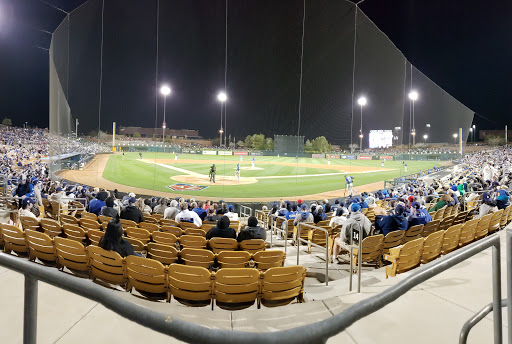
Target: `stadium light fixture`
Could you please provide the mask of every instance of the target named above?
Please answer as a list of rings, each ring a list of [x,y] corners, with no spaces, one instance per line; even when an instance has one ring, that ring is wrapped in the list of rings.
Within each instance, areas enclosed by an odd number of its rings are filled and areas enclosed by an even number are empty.
[[[358,105],[363,106],[365,106],[367,104],[367,100],[364,96],[362,97],[361,97],[357,100],[358,104]]]
[[[454,133],[453,136],[455,143],[456,145],[457,141],[458,134]]]
[[[163,85],[160,89],[160,91],[162,95],[167,96],[171,93],[171,88],[167,85]]]
[[[426,144],[426,142],[427,138],[428,140],[428,135],[424,134],[426,135],[423,135],[423,137]]]
[[[367,99],[363,96],[361,96],[357,101],[358,105],[360,105],[361,113],[360,133],[359,138],[360,136],[360,151],[362,151],[362,147],[363,131],[363,105],[364,107],[367,103]]]
[[[225,92],[221,91],[222,92],[219,92],[217,96],[217,100],[223,103],[227,101],[227,96]]]
[[[171,93],[171,89],[168,85],[164,84],[160,89],[161,94],[164,95],[164,100],[163,115],[164,113],[163,119],[163,123],[162,127],[163,131],[162,136],[162,143],[164,142],[165,138],[166,120],[165,121],[166,116],[166,112],[165,110],[166,106],[166,102],[167,96]]]
[[[426,127],[429,128],[432,126],[430,124],[426,124]]]
[[[408,95],[409,99],[413,101],[416,101],[417,100],[419,95],[418,94],[417,92],[413,90],[414,91],[411,91]]]
[[[220,103],[221,116],[220,117],[220,129],[219,131],[220,135],[220,139],[219,146],[223,145],[222,144],[222,135],[224,131],[223,128],[223,108],[224,104],[227,100],[227,95],[224,91],[220,91],[217,96],[217,99]],[[227,122],[226,125],[227,127]]]

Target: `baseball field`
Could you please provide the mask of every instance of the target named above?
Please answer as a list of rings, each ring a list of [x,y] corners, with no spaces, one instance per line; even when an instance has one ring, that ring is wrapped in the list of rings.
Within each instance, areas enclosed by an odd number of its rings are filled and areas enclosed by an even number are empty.
[[[124,160],[122,154],[99,155],[81,171],[65,171],[61,174],[64,178],[82,183],[126,192],[131,191],[141,194],[162,196],[175,194],[213,199],[268,200],[285,197],[300,197],[305,199],[331,198],[344,196],[345,183],[344,178],[345,174],[354,176],[354,189],[358,192],[375,190],[383,187],[383,181],[436,166],[441,166],[442,162],[426,161],[407,161],[407,174],[404,170],[404,161],[386,161],[383,168],[380,160],[363,160],[331,159],[329,165],[327,159],[255,156],[255,162],[253,167],[251,156],[235,156],[180,154],[176,159],[174,153],[162,153],[144,152],[141,159],[138,152],[125,153]],[[209,182],[209,171],[213,163],[216,167],[216,183]],[[236,164],[240,164],[240,177],[238,181],[235,177]]]

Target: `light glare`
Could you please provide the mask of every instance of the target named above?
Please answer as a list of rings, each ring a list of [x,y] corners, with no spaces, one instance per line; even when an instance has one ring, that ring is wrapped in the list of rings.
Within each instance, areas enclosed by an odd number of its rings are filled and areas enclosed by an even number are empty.
[[[357,102],[359,102],[357,103],[361,106],[363,106],[367,104],[367,99],[364,97],[360,97]]]
[[[418,94],[416,91],[411,91],[408,96],[409,96],[409,99],[413,101],[416,101],[417,100],[419,95]]]
[[[160,90],[161,94],[165,96],[169,95],[171,92],[171,88],[167,85],[163,85]]]
[[[227,100],[227,96],[225,92],[219,92],[219,94],[217,96],[218,101],[223,102],[225,102]]]

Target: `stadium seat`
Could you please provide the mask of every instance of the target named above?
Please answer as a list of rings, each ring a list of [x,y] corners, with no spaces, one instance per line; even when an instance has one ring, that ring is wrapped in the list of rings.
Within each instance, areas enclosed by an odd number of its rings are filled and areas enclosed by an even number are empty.
[[[291,303],[296,298],[299,303],[303,302],[304,281],[306,274],[306,268],[299,266],[290,266],[288,267],[280,267],[270,268],[262,274],[261,287],[261,295],[258,301],[258,309],[262,303],[265,307],[272,307],[284,305]]]
[[[259,251],[254,254],[254,262],[258,270],[263,270],[261,271],[267,270],[274,267],[283,267],[285,259],[285,255],[284,251],[278,250],[269,250],[267,251]]]
[[[23,253],[28,253],[28,246],[26,240],[26,235],[24,231],[15,226],[7,224],[0,224],[2,241],[3,239],[4,251],[6,253],[11,253],[12,250],[18,254]]]
[[[184,234],[187,235],[194,235],[199,236],[206,237],[206,231],[203,230],[198,228],[193,228],[189,227],[184,229]]]
[[[486,215],[481,218],[480,219],[476,228],[475,236],[475,240],[478,240],[488,235],[489,226],[493,215],[492,213],[487,215]]]
[[[126,262],[126,269],[127,277],[126,290],[131,293],[134,287],[140,294],[152,299],[164,299],[169,301],[170,295],[168,288],[168,270],[161,262],[132,255],[125,258]]]
[[[424,238],[417,238],[417,239],[410,241],[399,247],[391,248],[389,254],[384,255],[384,259],[392,263],[391,266],[386,266],[386,278],[395,276],[400,273],[405,272],[414,268],[420,265],[422,254],[424,242]]]
[[[121,223],[123,229],[125,229],[129,227],[136,227],[139,225],[135,222],[130,220],[124,219],[120,219],[120,223]]]
[[[169,219],[161,219],[160,221],[160,225],[163,226],[171,226],[178,227],[178,223],[176,221]]]
[[[147,246],[147,257],[158,261],[165,265],[169,265],[175,263],[178,259],[178,250],[174,246],[157,243],[150,242]]]
[[[455,217],[455,215],[451,215],[444,217],[441,221],[439,225],[438,231],[444,231],[450,227],[451,227]]]
[[[238,243],[236,239],[226,238],[214,237],[208,241],[209,246],[212,251],[217,254],[218,253],[222,251],[234,251],[238,249]]]
[[[179,227],[185,231],[185,230],[189,228],[193,229],[197,229],[200,227],[197,227],[194,223],[188,222],[181,222],[178,224],[178,228]]]
[[[76,225],[72,224],[64,223],[62,227],[65,237],[72,240],[77,241],[81,243],[84,243],[86,239],[86,231],[82,228]]]
[[[397,230],[389,233],[385,236],[382,245],[382,254],[389,254],[389,249],[396,247],[402,244],[402,242],[405,236],[406,231],[402,230]]]
[[[245,268],[248,263],[250,262],[251,258],[251,253],[244,251],[221,251],[217,256],[217,262],[221,268]],[[269,250],[265,252],[270,252]]]
[[[99,223],[95,220],[91,220],[87,218],[81,218],[80,221],[80,226],[86,230],[92,229],[96,230],[100,230],[102,228],[100,223]]]
[[[201,227],[201,229],[207,233],[210,229],[216,226],[216,224],[207,224],[203,223]]]
[[[151,215],[147,216],[144,215],[144,222],[141,223],[153,224],[158,225],[159,221],[159,220],[155,218]]]
[[[213,265],[215,258],[215,254],[209,250],[201,249],[185,248],[180,251],[180,256],[185,265],[197,266],[209,269]]]
[[[172,226],[161,226],[160,229],[161,232],[166,232],[174,234],[175,236],[179,238],[183,233],[182,229],[178,227]]]
[[[139,223],[138,227],[146,230],[150,233],[152,233],[159,230],[159,226],[155,223],[146,222],[143,222]]]
[[[145,245],[151,240],[151,236],[150,232],[144,229],[136,227],[127,227],[126,230],[126,235],[131,238],[138,240],[144,244]]]
[[[79,219],[74,216],[69,215],[65,214],[61,214],[60,219],[62,225],[66,224],[79,225],[80,223]]]
[[[142,254],[142,252],[146,250],[146,244],[136,238],[128,237],[123,238],[125,239],[131,244],[133,248],[136,253]]]
[[[259,251],[264,251],[266,247],[266,243],[264,240],[260,239],[252,239],[248,240],[244,240],[240,242],[240,249],[244,251],[251,252],[249,253],[254,254]]]
[[[457,225],[465,222],[466,220],[466,218],[469,212],[469,210],[465,210],[467,211],[460,212],[456,215],[452,223],[452,227],[454,225]]]
[[[29,229],[34,230],[38,230],[41,228],[38,220],[32,217],[29,217],[21,216],[20,219],[22,227],[25,230]]]
[[[444,256],[445,255],[451,252],[459,247],[459,242],[462,226],[463,228],[464,224],[460,224],[452,226],[446,230],[444,234],[441,252]]]
[[[418,239],[423,237],[423,230],[424,226],[425,225],[421,224],[420,225],[416,225],[409,228],[405,233],[403,240],[403,244],[404,244],[410,241]]]
[[[476,232],[476,228],[478,224],[479,220],[480,219],[471,219],[473,220],[466,221],[461,229],[461,232],[459,238],[459,247],[462,247],[470,243],[474,240]]]
[[[29,249],[29,260],[33,261],[37,258],[43,261],[48,262],[56,262],[56,252],[54,243],[51,237],[44,233],[39,232],[32,230],[25,230],[26,237],[26,241]]]
[[[511,212],[512,206],[510,205],[506,208],[505,208],[502,216],[500,220],[500,228],[505,228],[508,222],[507,221],[509,214],[510,210]]]
[[[57,267],[61,269],[65,267],[71,270],[82,271],[89,271],[89,263],[88,254],[87,250],[84,245],[76,241],[58,237],[54,238],[57,260]]]
[[[62,234],[62,228],[60,224],[60,223],[55,220],[51,219],[41,219],[40,224],[42,228],[46,234],[53,238],[53,237],[58,236]]]
[[[105,233],[101,231],[97,230],[89,229],[87,232],[87,236],[89,241],[91,245],[98,246],[99,244],[100,239],[104,236]]]
[[[384,237],[381,233],[380,235],[369,236],[363,239],[362,244],[362,263],[370,264],[376,266],[380,268],[382,264],[381,257],[382,259],[383,245]],[[353,264],[357,273],[358,257],[358,247],[353,250]]]
[[[498,231],[500,229],[500,225],[501,219],[505,210],[501,209],[494,213],[493,212],[493,216],[491,218],[489,225],[488,233],[491,234]]]
[[[103,215],[99,215],[98,218],[99,223],[103,224],[105,222],[110,222],[112,219],[112,217],[107,216]]]
[[[425,264],[437,258],[441,255],[442,243],[443,243],[444,231],[437,231],[430,234],[428,237],[424,238],[423,251],[421,257],[421,264]]]
[[[326,232],[322,230],[318,229],[309,230],[307,233],[308,235],[308,252],[311,253],[311,247],[312,247],[311,243],[324,247],[326,247],[329,251],[329,257],[331,254],[330,250],[332,246],[331,240],[332,241],[330,234],[332,233],[332,228],[327,225],[328,226],[321,226],[328,231],[327,234],[327,240],[326,237]]]
[[[126,281],[126,262],[116,251],[108,251],[96,246],[88,246],[87,248],[89,257],[90,275],[93,280],[98,279],[109,283],[121,285],[125,285]]]
[[[97,215],[93,213],[85,212],[85,211],[81,213],[81,219],[87,219],[93,221],[97,221],[98,219]]]
[[[174,246],[178,240],[178,238],[173,234],[168,232],[164,232],[156,231],[151,234],[151,237],[153,242],[167,245],[171,245]]]
[[[207,246],[207,239],[201,236],[189,235],[182,235],[179,239],[180,246],[183,248],[188,248],[205,249]]]
[[[215,304],[220,308],[228,310],[238,310],[248,308],[254,304],[259,294],[260,288],[260,273],[257,269],[234,268],[222,268],[214,274],[213,297],[215,300]]]
[[[423,232],[423,236],[424,238],[437,231],[438,231],[439,226],[441,221],[439,220],[433,220],[424,225]]]
[[[169,288],[171,296],[180,303],[190,306],[206,306],[211,304],[213,291],[213,282],[211,273],[206,269],[201,267],[176,264],[173,264],[168,267]]]

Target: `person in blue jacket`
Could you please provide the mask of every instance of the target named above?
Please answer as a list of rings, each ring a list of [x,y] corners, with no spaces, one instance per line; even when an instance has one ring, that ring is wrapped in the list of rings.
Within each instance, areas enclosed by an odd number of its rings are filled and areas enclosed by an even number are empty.
[[[499,195],[496,199],[496,204],[499,210],[500,209],[504,209],[510,205],[510,196],[508,192],[503,185],[499,191]]]
[[[405,211],[405,205],[398,203],[395,208],[395,213],[392,215],[376,215],[375,220],[375,227],[376,233],[382,233],[385,237],[389,233],[393,231],[400,230],[407,230],[408,226],[408,222],[404,215]]]
[[[422,224],[424,225],[432,220],[432,218],[425,209],[423,209],[422,210],[419,202],[413,202],[411,205],[411,215],[409,215],[407,219],[409,224],[408,226],[409,228],[413,226]],[[425,210],[425,212],[421,211]]]
[[[34,197],[34,188],[33,184],[29,182],[29,181],[25,175],[22,175],[19,183],[12,195],[15,196],[22,198],[27,197]]]

